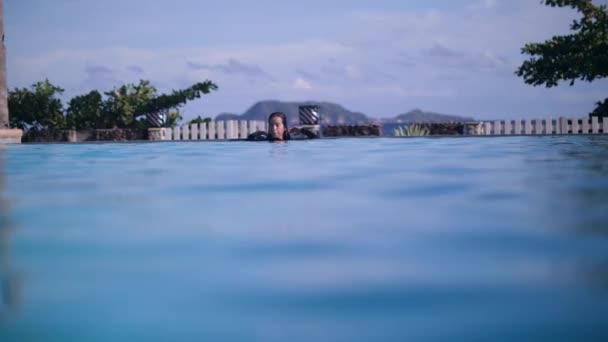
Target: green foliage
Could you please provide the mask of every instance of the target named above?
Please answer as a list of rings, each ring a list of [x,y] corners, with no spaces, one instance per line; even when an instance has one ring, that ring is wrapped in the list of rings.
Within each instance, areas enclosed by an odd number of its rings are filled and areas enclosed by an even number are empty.
[[[143,108],[145,113],[156,113],[170,110],[171,109],[180,107],[188,101],[199,98],[204,94],[208,94],[213,90],[217,90],[217,85],[210,81],[206,81],[197,83],[186,89],[174,91],[170,94],[164,94],[154,98],[147,102],[145,107]]]
[[[400,137],[406,136],[407,134],[407,129],[406,125],[405,128],[401,126],[397,126],[399,127],[393,129],[393,136]]]
[[[110,124],[108,118],[104,116],[102,95],[95,89],[88,94],[74,97],[69,101],[66,119],[68,128],[77,129],[92,129],[106,127]]]
[[[596,116],[606,118],[608,118],[608,98],[603,101],[600,101],[596,103],[596,107],[592,113],[589,114],[592,116]]]
[[[135,85],[131,84],[124,85],[111,91],[104,93],[107,97],[103,105],[103,109],[108,120],[108,124],[113,127],[99,127],[102,128],[136,128],[136,119],[140,116],[146,114],[146,106],[157,97],[156,88],[150,85],[150,82],[146,80],[140,80],[139,84]]]
[[[188,125],[195,124],[208,123],[212,121],[212,118],[208,117],[207,117],[203,119],[200,115],[196,118],[191,120],[187,123]]]
[[[542,43],[528,43],[521,49],[522,53],[530,56],[529,60],[523,62],[521,66],[515,72],[518,76],[522,77],[526,83],[534,86],[543,85],[547,87],[557,86],[559,81],[569,81],[572,86],[577,79],[588,82],[608,76],[608,13],[606,5],[595,5],[589,0],[544,0],[543,4],[553,7],[570,7],[582,14],[582,18],[574,21],[570,26],[572,33],[564,36],[555,36]]]
[[[183,118],[180,113],[179,110],[173,110],[175,111],[171,111],[168,113],[166,126],[169,127],[173,128],[173,127],[177,126],[178,122],[182,120]]]
[[[210,81],[200,82],[195,84],[188,88],[174,91],[169,94],[158,94],[156,88],[146,80],[140,80],[138,84],[126,84],[104,93],[105,97],[96,89],[87,94],[74,97],[68,103],[68,108],[65,115],[61,101],[58,97],[64,90],[47,81],[34,84],[31,89],[16,89],[9,92],[9,107],[11,126],[26,130],[33,129],[39,130],[46,129],[81,129],[126,128],[145,129],[149,127],[145,115],[153,113],[164,114],[167,118],[167,126],[174,127],[182,118],[179,108],[188,102],[217,89],[216,85]]]
[[[410,124],[412,125],[400,126],[398,127],[393,130],[393,135],[397,137],[412,136],[426,136],[430,134],[430,132],[427,128],[422,125],[416,124]]]
[[[26,130],[40,130],[52,128],[61,129],[65,127],[65,118],[63,114],[63,106],[59,97],[63,93],[63,89],[51,83],[47,80],[33,84],[30,88],[19,88],[9,91],[8,102],[10,117],[10,126]]]
[[[203,95],[217,89],[216,85],[210,81],[200,82],[195,84],[188,88],[180,90],[175,90],[171,93],[158,95],[156,89],[147,81],[142,80],[138,85],[125,85],[111,92],[106,93],[108,99],[105,104],[105,110],[108,116],[112,117],[112,121],[117,127],[126,128],[133,128],[138,127],[144,124],[145,120],[142,116],[153,113],[166,115],[167,119],[166,127],[174,127],[182,118],[178,108],[190,101],[199,98]]]

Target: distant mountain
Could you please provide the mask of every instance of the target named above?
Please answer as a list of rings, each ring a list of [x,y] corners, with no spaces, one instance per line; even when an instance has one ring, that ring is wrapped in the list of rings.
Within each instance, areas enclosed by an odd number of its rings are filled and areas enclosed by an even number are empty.
[[[287,117],[289,126],[299,125],[298,106],[303,105],[319,105],[323,124],[344,124],[348,125],[359,124],[365,124],[372,121],[364,114],[357,112],[353,112],[335,103],[310,101],[298,102],[285,102],[273,100],[257,102],[244,113],[240,115],[225,113],[217,115],[215,120],[267,120],[270,113],[277,112],[283,112]]]
[[[336,124],[347,125],[377,123],[435,123],[458,122],[473,121],[474,118],[428,112],[416,109],[392,118],[371,118],[363,113],[351,111],[338,104],[327,102],[308,101],[300,102],[285,102],[273,100],[266,100],[257,102],[242,114],[226,113],[219,114],[215,118],[216,121],[223,120],[260,120],[265,121],[272,112],[282,112],[286,114],[289,126],[299,125],[298,107],[302,105],[319,105],[323,124]]]
[[[232,113],[222,113],[218,115],[217,115],[215,120],[242,120],[242,119],[241,115]],[[216,119],[219,118],[221,119]]]
[[[465,117],[453,115],[449,115],[430,112],[425,112],[419,109],[415,109],[406,113],[398,115],[394,118],[390,119],[383,119],[382,121],[386,122],[413,123],[440,123],[459,122],[463,122],[474,121],[473,117]]]

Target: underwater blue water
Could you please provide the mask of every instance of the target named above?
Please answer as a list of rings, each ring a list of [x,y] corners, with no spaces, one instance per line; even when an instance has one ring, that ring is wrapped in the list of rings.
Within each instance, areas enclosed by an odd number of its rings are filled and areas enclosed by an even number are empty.
[[[1,219],[0,236],[0,341],[595,341],[608,341],[608,136],[325,139],[274,144],[263,142],[192,142],[14,145],[0,148]]]

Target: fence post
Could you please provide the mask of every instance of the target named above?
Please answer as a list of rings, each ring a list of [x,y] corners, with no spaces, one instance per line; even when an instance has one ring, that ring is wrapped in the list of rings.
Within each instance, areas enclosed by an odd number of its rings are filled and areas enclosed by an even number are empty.
[[[256,131],[256,121],[252,120],[249,120],[248,123],[248,129],[247,133],[248,135]]]
[[[484,125],[484,134],[487,135],[491,135],[491,128],[492,126],[490,122],[485,122]]]
[[[511,135],[512,133],[512,125],[511,120],[505,120],[504,125],[504,134],[507,135]]]
[[[240,137],[240,121],[238,120],[233,120],[233,124],[232,122],[233,127],[232,130],[233,130],[232,135],[232,139],[239,139]]]
[[[199,130],[198,127],[198,123],[194,123],[189,125],[189,128],[192,140],[199,140],[198,134]]]
[[[502,135],[501,122],[502,121],[494,121],[493,128],[493,135]]]
[[[545,133],[550,135],[554,134],[553,118],[551,117],[549,117],[545,119]]]
[[[522,133],[522,129],[521,118],[518,118],[515,122],[515,130],[514,134],[517,135],[521,135]]]
[[[589,118],[587,117],[583,118],[582,119],[582,134],[589,134],[590,126],[589,122]]]
[[[200,127],[199,132],[200,136],[199,139],[202,140],[207,140],[207,123],[208,122],[204,121],[200,123]]]
[[[189,130],[189,126],[187,125],[185,125],[181,127],[182,133],[182,140],[190,140]]]
[[[217,123],[216,131],[218,140],[224,140],[225,138],[225,121],[223,120],[215,122]]]
[[[216,138],[216,122],[212,121],[210,121],[208,127],[208,139],[211,140],[215,140]]]
[[[532,128],[531,119],[527,118],[526,120],[525,118],[524,124],[525,134],[528,135],[532,134]]]
[[[572,121],[572,134],[579,134],[579,119],[577,118],[573,118]]]
[[[599,132],[599,119],[597,116],[593,116],[591,117],[592,123],[592,133],[594,134],[598,134]]]

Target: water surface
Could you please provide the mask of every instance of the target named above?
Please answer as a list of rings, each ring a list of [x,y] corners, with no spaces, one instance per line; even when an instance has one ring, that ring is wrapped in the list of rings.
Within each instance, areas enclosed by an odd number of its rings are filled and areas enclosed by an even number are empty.
[[[0,340],[5,341],[191,341],[444,341],[525,341],[608,341],[608,136],[553,137],[327,139],[273,144],[262,142],[197,142],[17,145],[0,149],[2,191],[0,239],[0,279],[3,293],[0,309]]]

